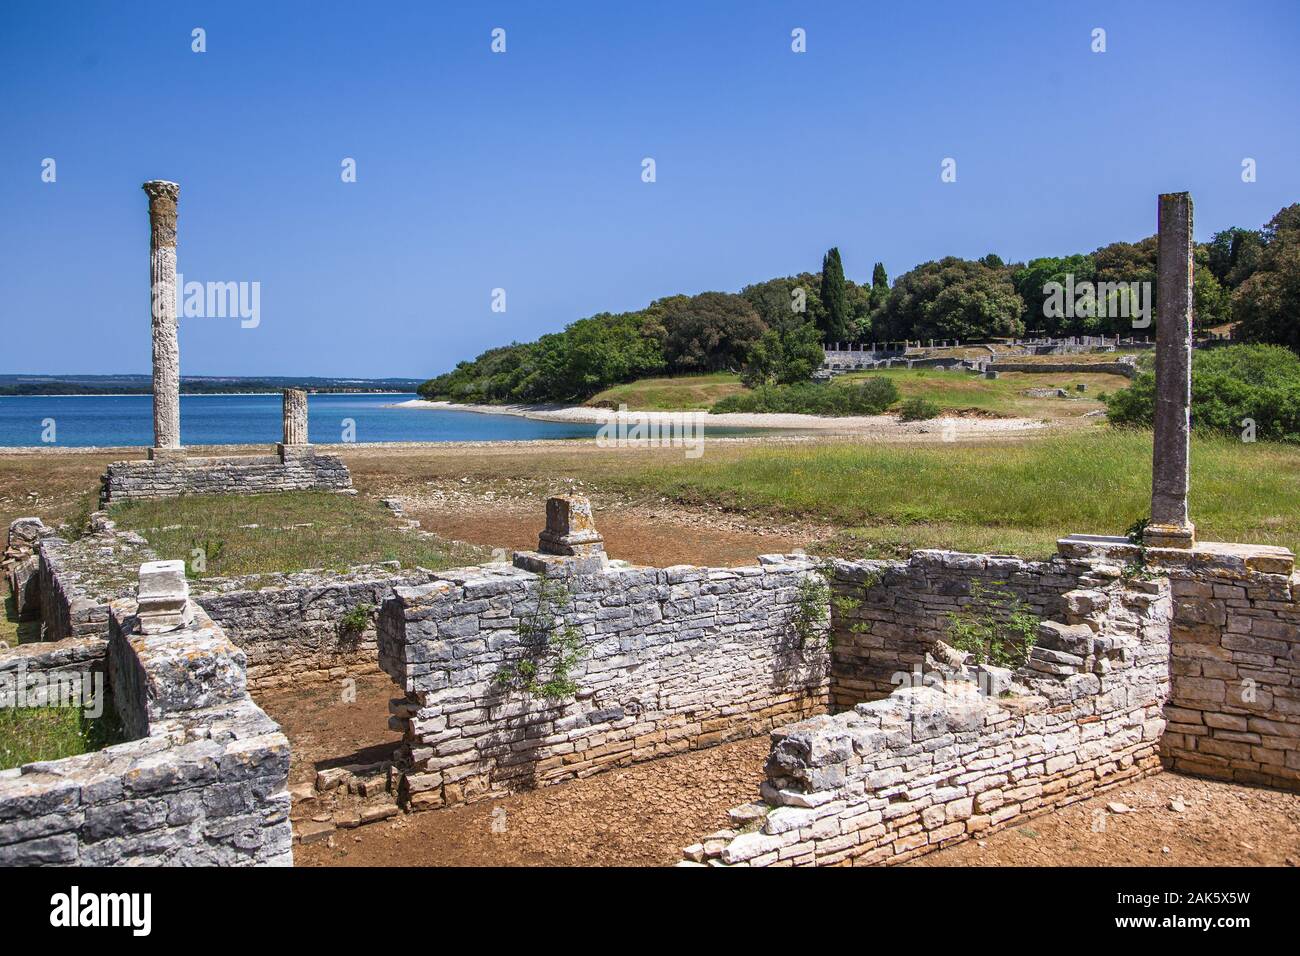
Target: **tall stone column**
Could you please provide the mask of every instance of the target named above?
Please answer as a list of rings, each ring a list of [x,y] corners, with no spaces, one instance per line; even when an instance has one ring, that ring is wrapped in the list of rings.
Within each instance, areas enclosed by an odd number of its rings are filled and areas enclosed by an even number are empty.
[[[1156,380],[1151,518],[1144,538],[1149,547],[1191,548],[1194,544],[1194,528],[1188,513],[1193,283],[1193,205],[1190,193],[1172,193],[1159,196],[1158,229]]]
[[[295,449],[304,449],[308,444],[308,407],[307,392],[299,389],[286,389],[283,394],[283,430],[282,453],[285,446]]]
[[[174,458],[183,456],[180,439],[180,374],[176,308],[176,274],[177,210],[179,184],[167,181],[148,181],[142,187],[148,195],[151,231],[150,254],[150,282],[152,326],[152,368],[154,445],[150,453],[150,458]]]

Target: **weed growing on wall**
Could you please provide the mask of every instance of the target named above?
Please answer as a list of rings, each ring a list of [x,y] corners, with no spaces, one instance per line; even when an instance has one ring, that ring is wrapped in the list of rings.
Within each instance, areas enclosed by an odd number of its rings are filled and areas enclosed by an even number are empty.
[[[578,629],[564,622],[561,615],[571,600],[571,592],[563,582],[542,578],[536,607],[521,620],[516,630],[524,653],[518,661],[502,665],[493,679],[500,688],[555,700],[571,696],[579,689],[571,673],[585,652]]]
[[[820,573],[813,573],[806,576],[799,582],[795,608],[792,621],[800,648],[804,648],[824,631],[825,635],[822,639],[828,648],[833,645],[833,636],[827,625],[829,620],[831,587]]]
[[[989,587],[978,581],[973,581],[970,592],[971,604],[947,613],[949,643],[958,650],[972,654],[976,663],[1018,669],[1025,664],[1036,638],[1039,620],[1019,597],[1003,586],[1006,582],[995,582]]]
[[[375,609],[374,604],[362,603],[350,609],[339,620],[340,633],[356,635],[362,634],[370,624],[373,613]]]

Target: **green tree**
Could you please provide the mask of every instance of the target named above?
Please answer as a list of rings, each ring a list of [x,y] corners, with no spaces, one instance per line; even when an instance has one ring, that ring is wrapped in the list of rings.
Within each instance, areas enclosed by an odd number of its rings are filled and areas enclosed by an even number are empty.
[[[820,329],[828,342],[841,342],[849,340],[852,335],[852,311],[847,292],[843,268],[838,247],[832,247],[824,256],[821,276],[820,297],[824,312],[820,318]]]
[[[716,371],[741,367],[766,328],[762,320],[743,296],[718,292],[707,292],[694,296],[673,296],[654,303],[648,311],[665,329],[664,356],[668,369],[673,372]]]
[[[750,285],[742,289],[740,295],[746,299],[768,328],[781,329],[801,326],[815,319],[822,311],[819,289],[821,277],[807,272],[794,276],[774,279]]]
[[[924,263],[900,277],[895,283],[883,313],[884,335],[892,339],[960,338],[975,339],[1023,334],[1024,303],[1005,271],[992,269],[978,262],[949,257],[938,261]]]
[[[1232,315],[1237,324],[1234,330],[1234,337],[1244,342],[1269,343],[1284,346],[1300,354],[1300,204],[1294,204],[1279,211],[1263,230],[1263,247],[1258,268],[1234,291],[1232,299]]]
[[[747,363],[741,375],[742,383],[751,388],[774,384],[784,385],[810,381],[813,372],[825,361],[818,329],[810,321],[798,326],[767,330],[751,350]]]
[[[1232,227],[1214,234],[1205,247],[1207,251],[1207,266],[1221,285],[1231,290],[1236,288],[1243,282],[1259,267],[1264,245],[1263,231]]]

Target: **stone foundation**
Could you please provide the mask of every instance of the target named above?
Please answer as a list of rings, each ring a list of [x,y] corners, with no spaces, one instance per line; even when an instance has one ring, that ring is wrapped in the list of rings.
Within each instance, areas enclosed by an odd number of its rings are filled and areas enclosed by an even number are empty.
[[[314,453],[311,446],[285,446],[278,455],[198,458],[185,456],[111,463],[101,479],[100,507],[121,501],[208,494],[258,494],[288,491],[321,490],[347,491],[352,489],[351,477],[345,463],[338,456]]]

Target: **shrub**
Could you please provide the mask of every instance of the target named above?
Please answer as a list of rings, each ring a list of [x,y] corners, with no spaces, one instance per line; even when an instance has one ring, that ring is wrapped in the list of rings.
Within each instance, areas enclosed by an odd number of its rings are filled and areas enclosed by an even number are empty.
[[[755,413],[789,413],[834,416],[868,415],[881,413],[898,399],[898,391],[892,380],[881,376],[872,376],[859,385],[837,386],[827,383],[808,383],[780,386],[761,386],[751,391],[728,396],[715,403],[710,411],[715,414],[732,412]]]
[[[927,399],[916,397],[904,401],[899,410],[900,418],[904,421],[915,421],[932,419],[938,416],[941,410],[937,404]]]
[[[1285,348],[1265,345],[1236,345],[1194,353],[1191,416],[1195,429],[1241,436],[1248,427],[1247,420],[1254,423],[1254,439],[1300,442],[1300,358]],[[1155,378],[1153,371],[1142,371],[1130,387],[1106,398],[1108,420],[1115,424],[1150,427],[1153,421]]]

